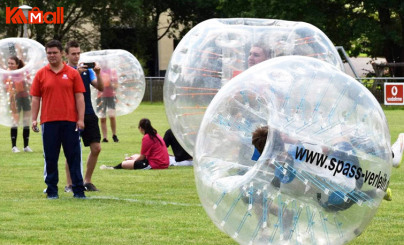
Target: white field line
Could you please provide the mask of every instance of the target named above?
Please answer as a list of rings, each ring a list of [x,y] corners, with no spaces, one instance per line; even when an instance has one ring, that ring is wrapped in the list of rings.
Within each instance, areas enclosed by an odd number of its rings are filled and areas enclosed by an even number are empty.
[[[180,203],[174,202],[158,201],[144,200],[125,198],[121,198],[106,196],[93,196],[88,199],[93,199],[112,200],[123,201],[136,203],[140,203],[150,205],[161,205],[165,206],[170,205],[176,206],[195,207],[200,207],[203,205],[199,204]]]

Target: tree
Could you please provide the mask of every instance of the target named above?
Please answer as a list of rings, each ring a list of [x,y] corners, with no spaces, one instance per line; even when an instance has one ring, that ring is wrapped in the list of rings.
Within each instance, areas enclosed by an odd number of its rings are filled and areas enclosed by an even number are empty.
[[[0,33],[5,33],[7,37],[13,37],[13,36],[17,37],[19,32],[21,32],[21,37],[22,35],[22,25],[14,24],[7,24],[6,26],[6,7],[11,7],[20,5],[18,0],[5,0],[0,2]]]
[[[385,57],[388,62],[404,62],[404,2],[401,0],[368,0],[364,1],[354,0],[335,0],[331,1],[313,0],[292,0],[288,1],[276,0],[249,0],[248,2],[239,0],[221,0],[218,8],[221,12],[221,17],[229,17],[236,16],[262,18],[279,19],[295,21],[303,21],[312,24],[320,29],[332,40],[334,44],[344,46],[351,56],[358,56],[361,52],[373,57]],[[404,74],[402,69],[394,69],[394,76],[403,76]]]
[[[150,75],[158,75],[158,40],[165,36],[169,36],[178,39],[188,30],[196,24],[205,19],[215,15],[215,11],[217,1],[211,0],[201,1],[203,0],[167,0],[163,1],[157,0],[128,0],[124,1],[115,1],[115,3],[110,5],[110,16],[102,15],[104,28],[111,29],[125,29],[129,28],[134,30],[136,39],[133,45],[133,52],[138,59],[146,61],[146,70],[148,70]],[[168,17],[166,23],[159,23],[161,15],[166,13]],[[102,48],[108,48],[106,45]],[[114,15],[117,19],[113,19]],[[121,36],[123,38],[129,38]]]
[[[124,48],[133,53],[139,60],[144,62],[151,75],[156,75],[158,71],[158,61],[157,42],[166,35],[178,39],[197,23],[214,15],[217,1],[213,0],[168,0],[164,1],[156,0],[113,0],[99,1],[91,0],[83,1],[73,0],[51,1],[29,0],[25,4],[38,8],[44,12],[55,11],[56,7],[64,7],[64,23],[52,25],[40,24],[30,25],[31,33],[30,37],[43,44],[50,39],[66,40],[73,39],[79,40],[83,49],[92,48],[103,48]],[[0,33],[4,33],[8,37],[22,36],[22,25],[5,25],[5,7],[15,7],[20,5],[19,0],[5,0],[0,3]],[[168,13],[167,23],[159,23],[160,17],[163,13]],[[85,25],[90,25],[90,30],[85,29]]]
[[[400,62],[404,62],[404,2],[400,0],[370,0],[362,3],[362,13],[366,16],[369,23],[374,23],[373,28],[368,28],[365,30],[365,34],[369,41],[370,53],[373,56],[382,56],[386,58],[387,62],[393,63]],[[404,67],[398,67],[390,70],[392,74],[399,77],[404,77]],[[366,14],[368,13],[375,13],[373,14]]]
[[[27,0],[26,4],[32,7],[37,7],[44,12],[55,12],[57,7],[64,7],[64,24],[31,24],[30,26],[31,32],[29,37],[43,44],[47,41],[53,39],[61,40],[62,41],[70,39],[77,39],[81,41],[83,47],[98,47],[97,35],[94,35],[94,31],[86,30],[83,25],[90,23],[92,17],[100,14],[99,11],[104,3],[101,1],[89,0],[85,1],[73,0],[65,0],[61,1],[51,0],[47,1],[35,0]],[[13,24],[5,24],[5,11],[6,7],[18,7],[20,4],[18,0],[5,0],[0,3],[1,12],[0,13],[1,18],[0,23],[1,28],[0,33],[5,31],[5,36],[10,37],[23,37],[22,29],[23,25]]]
[[[385,57],[388,62],[404,62],[404,2],[400,0],[334,0],[330,1],[316,0],[251,0],[245,1],[239,0],[119,0],[96,1],[92,0],[83,1],[75,0],[49,1],[27,0],[28,5],[39,8],[44,11],[55,11],[56,7],[64,7],[64,24],[56,25],[31,25],[31,38],[43,43],[51,39],[58,39],[62,40],[77,39],[82,43],[83,49],[92,48],[106,48],[123,46],[135,55],[139,60],[145,64],[151,75],[158,75],[158,63],[157,41],[167,35],[178,40],[191,28],[201,21],[216,17],[244,17],[278,19],[307,22],[319,28],[337,45],[344,46],[352,57],[364,53],[372,57]],[[5,24],[5,8],[17,6],[21,3],[17,0],[5,0],[0,2],[0,33],[8,37],[22,36],[22,25]],[[163,13],[168,13],[167,23],[159,23],[160,17]],[[404,76],[404,69],[394,69],[394,76]],[[91,25],[88,31],[85,25]]]

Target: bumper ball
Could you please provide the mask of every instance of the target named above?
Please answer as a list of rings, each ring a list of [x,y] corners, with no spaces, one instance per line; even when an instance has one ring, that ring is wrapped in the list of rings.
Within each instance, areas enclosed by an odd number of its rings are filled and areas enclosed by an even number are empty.
[[[192,155],[199,126],[206,109],[210,102],[221,87],[234,77],[248,68],[263,60],[286,55],[299,55],[313,57],[327,62],[341,70],[343,69],[343,64],[334,46],[324,33],[317,28],[307,23],[265,19],[210,19],[199,24],[190,30],[181,41],[174,51],[167,70],[164,86],[164,101],[167,117],[172,130],[178,141],[188,153]]]
[[[103,118],[110,116],[119,116],[128,114],[132,112],[138,107],[142,100],[145,92],[145,79],[143,70],[137,59],[130,53],[124,50],[118,50],[108,50],[92,51],[81,54],[80,63],[85,62],[96,62],[101,68],[100,74],[102,77],[104,85],[104,91],[100,92],[93,88],[91,92],[92,98],[92,103],[95,111],[98,117]]]
[[[333,65],[317,59],[299,56],[284,56],[265,61],[240,74],[221,88],[206,110],[197,136],[194,155],[194,168],[198,194],[205,210],[216,226],[241,244],[344,244],[360,235],[371,220],[382,200],[389,182],[392,158],[389,132],[386,119],[378,102],[366,88]],[[255,157],[257,138],[255,133],[264,129],[262,149]]]
[[[0,125],[15,127],[20,125],[29,126],[31,122],[31,99],[29,95],[30,86],[35,75],[38,70],[47,64],[46,55],[44,46],[34,40],[23,38],[8,38],[0,40],[0,80]],[[14,70],[9,70],[8,63],[9,57],[17,57],[18,59],[23,61],[24,65],[22,68]]]

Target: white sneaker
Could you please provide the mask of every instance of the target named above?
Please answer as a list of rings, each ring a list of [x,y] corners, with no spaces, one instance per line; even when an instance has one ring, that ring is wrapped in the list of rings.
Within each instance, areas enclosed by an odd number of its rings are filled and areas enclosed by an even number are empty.
[[[24,152],[33,152],[33,150],[28,146],[24,148]]]
[[[15,145],[12,149],[12,152],[15,153],[19,153],[20,151]]]
[[[115,169],[111,166],[101,165],[100,168],[102,170],[112,170]]]
[[[392,146],[392,150],[394,154],[393,163],[393,167],[394,167],[398,168],[403,159],[404,145],[404,133],[400,133],[396,141]]]

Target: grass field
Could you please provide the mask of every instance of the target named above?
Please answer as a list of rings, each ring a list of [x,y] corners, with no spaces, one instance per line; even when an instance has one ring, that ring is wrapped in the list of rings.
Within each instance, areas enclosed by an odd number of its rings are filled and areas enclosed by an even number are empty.
[[[60,158],[59,200],[47,200],[42,192],[45,187],[43,179],[43,167],[42,144],[40,134],[31,133],[30,145],[34,153],[11,153],[10,129],[0,125],[0,220],[0,244],[165,244],[236,244],[232,239],[218,230],[205,213],[200,203],[195,187],[192,167],[171,167],[166,170],[142,171],[119,171],[101,170],[97,168],[102,164],[118,164],[123,158],[125,153],[139,152],[141,136],[137,129],[137,122],[144,117],[148,117],[161,135],[168,127],[163,104],[156,103],[152,104],[143,103],[134,113],[117,118],[120,143],[102,143],[102,150],[97,167],[93,176],[93,182],[102,191],[87,193],[88,200],[74,200],[71,193],[63,193],[65,183],[64,168],[64,158]],[[383,201],[376,215],[364,233],[350,244],[404,244],[404,183],[403,176],[404,166],[398,169],[393,169],[390,185],[393,191],[393,202]],[[404,110],[385,110],[389,124],[391,136],[395,140],[399,132],[404,132]],[[18,138],[18,146],[22,149],[22,131],[20,128]],[[89,149],[85,147],[82,158],[86,159]]]

